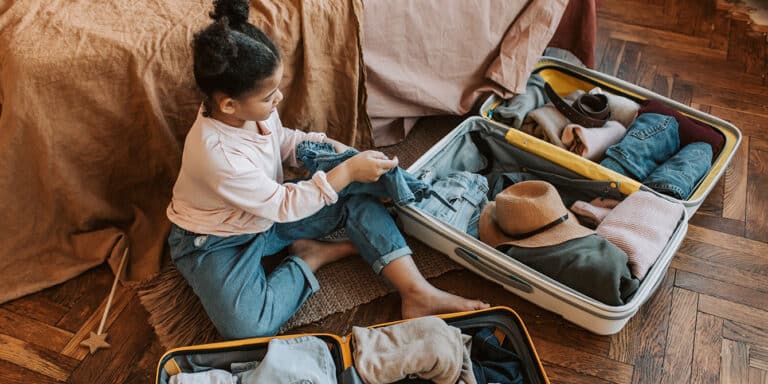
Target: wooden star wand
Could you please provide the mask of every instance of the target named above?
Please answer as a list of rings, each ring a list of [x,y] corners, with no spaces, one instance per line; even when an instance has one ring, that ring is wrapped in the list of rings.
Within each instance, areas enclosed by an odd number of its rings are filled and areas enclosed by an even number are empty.
[[[96,333],[95,334],[92,330],[88,339],[81,342],[80,345],[84,347],[88,347],[92,356],[99,348],[110,348],[111,346],[106,340],[108,334],[102,333],[108,315],[113,298],[116,290],[117,284],[127,258],[128,251],[128,247],[126,247],[122,255],[120,263],[109,295],[107,301],[101,321]]]

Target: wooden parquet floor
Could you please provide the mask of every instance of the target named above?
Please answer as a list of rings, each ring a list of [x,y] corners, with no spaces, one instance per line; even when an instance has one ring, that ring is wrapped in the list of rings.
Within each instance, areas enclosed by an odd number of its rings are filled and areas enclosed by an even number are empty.
[[[464,270],[437,278],[436,285],[453,292],[512,307],[520,313],[529,328],[549,376],[554,383],[768,383],[768,167],[768,41],[763,28],[750,25],[748,16],[728,14],[733,5],[724,0],[599,0],[598,69],[731,121],[742,130],[745,138],[727,172],[691,222],[689,233],[658,291],[619,334],[599,337],[569,324],[553,314],[524,301]],[[152,383],[157,362],[163,351],[147,322],[147,314],[133,293],[119,287],[106,327],[113,348],[91,355],[77,344],[98,325],[113,276],[104,265],[66,283],[0,306],[0,383]],[[305,327],[304,331],[348,332],[352,324],[373,324],[399,318],[399,299],[392,295]]]

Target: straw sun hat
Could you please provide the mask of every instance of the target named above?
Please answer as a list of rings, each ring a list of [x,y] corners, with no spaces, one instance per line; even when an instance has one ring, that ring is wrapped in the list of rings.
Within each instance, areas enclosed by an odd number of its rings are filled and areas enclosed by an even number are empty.
[[[581,225],[572,213],[567,210],[554,186],[546,182],[533,180],[517,183],[505,189],[497,195],[495,201],[487,204],[481,213],[479,221],[479,232],[480,240],[494,247],[507,244],[522,247],[534,248],[556,245],[574,239],[591,235],[595,232]]]

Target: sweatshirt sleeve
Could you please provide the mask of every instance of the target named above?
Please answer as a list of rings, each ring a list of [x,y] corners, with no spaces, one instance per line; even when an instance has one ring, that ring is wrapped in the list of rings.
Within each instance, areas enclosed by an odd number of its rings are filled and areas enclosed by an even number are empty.
[[[295,183],[288,183],[280,184],[273,180],[260,169],[254,169],[234,175],[228,175],[220,179],[215,186],[217,193],[228,203],[254,215],[276,222],[292,222],[311,216],[325,206],[335,203],[338,199],[338,195],[327,180],[325,172],[319,171],[314,174],[311,179]]]
[[[305,132],[283,127],[279,118],[275,115],[270,119],[271,127],[277,135],[279,141],[281,154],[281,159],[283,163],[287,163],[292,167],[298,167],[302,164],[299,164],[296,158],[296,147],[300,142],[305,141],[323,142],[327,136],[323,133],[315,132]]]

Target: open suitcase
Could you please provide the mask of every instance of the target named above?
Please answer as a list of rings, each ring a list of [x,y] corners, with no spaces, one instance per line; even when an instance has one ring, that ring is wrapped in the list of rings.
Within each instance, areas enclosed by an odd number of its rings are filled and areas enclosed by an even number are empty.
[[[440,315],[449,325],[457,327],[464,333],[470,333],[479,328],[492,327],[505,348],[514,350],[520,358],[526,383],[543,384],[549,381],[523,322],[515,312],[505,307],[495,307],[483,310]],[[181,372],[192,372],[191,363],[212,368],[227,369],[232,362],[246,362],[260,360],[266,353],[268,344],[272,337],[265,337],[223,342],[178,348],[166,352],[159,360],[156,377],[156,384],[166,384],[171,376]],[[360,383],[359,378],[352,373],[353,359],[351,337],[328,334],[298,334],[292,335],[275,336],[278,338],[287,339],[303,336],[315,336],[321,338],[329,347],[336,366],[338,382],[344,384]],[[375,325],[370,328],[382,327],[402,322],[398,321],[390,323]]]
[[[481,108],[482,117],[469,117],[416,161],[407,171],[419,177],[438,178],[453,171],[476,172],[487,165],[485,154],[506,165],[532,170],[553,184],[568,183],[592,194],[591,198],[617,193],[626,196],[638,190],[649,191],[662,198],[686,206],[676,229],[635,293],[624,305],[611,306],[584,295],[533,269],[471,236],[444,223],[416,207],[397,207],[398,217],[406,232],[443,253],[464,267],[502,286],[509,291],[543,308],[559,314],[567,320],[595,333],[606,335],[618,332],[652,295],[658,287],[666,272],[670,262],[686,234],[688,218],[698,209],[726,168],[741,140],[741,134],[733,125],[636,86],[589,69],[574,66],[556,59],[543,58],[535,68],[561,97],[578,89],[588,90],[595,87],[639,101],[643,99],[658,99],[685,114],[718,130],[726,138],[723,149],[710,170],[697,185],[689,199],[682,201],[658,193],[629,178],[549,143],[489,119],[489,111],[500,102],[492,96]],[[482,150],[477,146],[478,138],[483,143]]]

